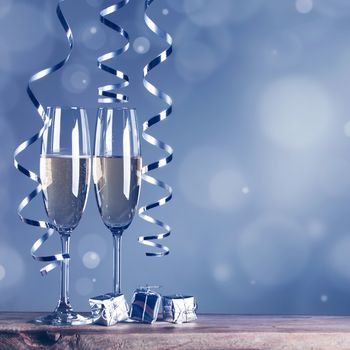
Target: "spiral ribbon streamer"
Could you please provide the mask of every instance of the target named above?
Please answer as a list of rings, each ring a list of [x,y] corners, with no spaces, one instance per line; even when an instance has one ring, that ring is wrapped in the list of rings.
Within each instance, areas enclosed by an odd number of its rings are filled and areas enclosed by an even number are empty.
[[[146,214],[148,210],[165,205],[172,197],[172,188],[168,184],[149,175],[147,173],[151,171],[165,166],[172,161],[173,155],[173,151],[172,147],[164,142],[159,140],[147,133],[148,129],[159,122],[164,120],[172,113],[172,98],[149,82],[146,78],[151,70],[166,60],[172,52],[172,45],[173,41],[171,36],[157,25],[148,17],[147,12],[154,0],[145,0],[144,20],[148,28],[155,34],[162,39],[166,41],[169,46],[156,57],[149,62],[143,69],[143,84],[148,92],[164,101],[169,106],[143,123],[143,128],[142,137],[146,142],[163,150],[169,154],[159,160],[142,167],[142,179],[146,182],[152,185],[157,186],[165,190],[168,194],[157,201],[141,207],[139,210],[139,217],[149,223],[157,225],[166,231],[157,235],[141,236],[137,239],[141,244],[159,249],[162,251],[154,252],[146,252],[147,256],[161,257],[167,255],[170,251],[168,247],[153,241],[164,239],[170,235],[171,229],[169,225]]]
[[[98,95],[101,96],[98,100],[99,103],[121,103],[128,102],[128,96],[116,92],[119,89],[125,87],[129,85],[129,78],[126,74],[107,65],[105,62],[122,54],[128,50],[130,45],[129,36],[127,32],[121,27],[105,17],[116,12],[123,7],[129,3],[129,0],[122,0],[111,6],[107,7],[100,12],[100,21],[105,25],[118,33],[125,38],[126,42],[123,47],[122,47],[117,50],[109,52],[97,58],[98,68],[117,77],[123,81],[115,84],[105,85],[98,88]]]
[[[40,256],[36,255],[37,250],[55,233],[55,227],[51,224],[41,220],[36,220],[27,218],[22,215],[22,212],[27,205],[42,191],[42,186],[40,178],[35,172],[27,169],[18,162],[17,157],[31,145],[42,138],[43,134],[49,126],[50,122],[49,118],[43,106],[39,101],[32,90],[31,84],[57,71],[63,67],[69,59],[73,49],[74,42],[72,32],[61,10],[60,5],[65,0],[59,0],[56,9],[56,13],[61,25],[65,32],[69,45],[69,51],[65,58],[54,65],[44,69],[35,74],[30,77],[27,87],[27,93],[43,122],[42,128],[34,135],[19,145],[14,152],[14,165],[17,170],[37,183],[37,187],[22,200],[19,205],[17,211],[21,221],[29,225],[43,228],[49,230],[39,238],[33,245],[31,249],[31,256],[37,261],[46,262],[50,262],[49,264],[43,267],[40,271],[42,275],[45,275],[59,265],[61,261],[70,259],[70,254],[58,254],[47,256]]]

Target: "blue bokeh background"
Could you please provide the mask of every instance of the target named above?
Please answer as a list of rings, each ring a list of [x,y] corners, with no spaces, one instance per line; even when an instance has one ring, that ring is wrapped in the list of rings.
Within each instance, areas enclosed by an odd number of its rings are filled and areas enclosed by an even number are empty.
[[[168,167],[157,172],[157,176],[174,186],[174,200],[153,213],[173,226],[173,234],[166,242],[172,253],[163,259],[146,258],[144,249],[137,241],[138,234],[158,233],[155,228],[137,218],[124,236],[123,257],[123,288],[128,299],[137,285],[160,284],[164,294],[181,292],[196,295],[202,312],[231,313],[277,313],[350,314],[350,205],[350,1],[341,0],[156,0],[150,10],[150,16],[174,37],[174,55],[150,75],[150,80],[174,98],[174,112],[168,120],[153,129],[153,134],[175,147],[175,160]],[[56,1],[3,0],[0,4],[0,203],[0,310],[52,310],[58,297],[58,271],[53,272],[44,278],[39,275],[40,265],[31,258],[28,250],[43,231],[22,224],[17,217],[16,208],[21,199],[33,189],[34,184],[13,168],[12,156],[16,145],[36,132],[42,124],[26,94],[26,85],[30,75],[64,57],[68,49],[64,33],[55,15]],[[111,77],[96,68],[97,56],[122,44],[122,40],[99,22],[99,10],[110,2],[99,0],[65,0],[62,8],[72,28],[76,43],[71,59],[65,68],[34,85],[35,92],[44,105],[80,105],[88,108],[91,136],[93,134],[97,105],[97,85],[114,82]],[[76,309],[87,310],[89,297],[112,290],[112,236],[102,224],[91,188],[87,209],[80,224],[72,236],[71,300]],[[142,84],[142,67],[167,46],[148,30],[143,21],[143,0],[133,0],[114,19],[130,33],[132,48],[115,62],[117,67],[130,75],[132,83],[126,90],[142,122],[165,106],[145,91]],[[38,169],[39,144],[27,150],[20,161],[30,168]],[[26,211],[26,216],[38,218],[46,217],[40,197]],[[144,186],[140,203],[147,203],[164,194],[160,191]],[[142,145],[146,163],[163,154],[147,145]],[[56,236],[41,252],[58,252],[59,242]]]

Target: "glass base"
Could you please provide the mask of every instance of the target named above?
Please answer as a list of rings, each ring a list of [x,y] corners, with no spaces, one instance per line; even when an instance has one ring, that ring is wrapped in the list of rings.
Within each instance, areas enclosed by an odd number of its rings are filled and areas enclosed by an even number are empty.
[[[72,311],[66,312],[55,311],[55,312],[46,316],[39,317],[34,320],[35,323],[49,325],[63,326],[68,325],[85,325],[93,323],[93,319],[90,317],[86,317]]]

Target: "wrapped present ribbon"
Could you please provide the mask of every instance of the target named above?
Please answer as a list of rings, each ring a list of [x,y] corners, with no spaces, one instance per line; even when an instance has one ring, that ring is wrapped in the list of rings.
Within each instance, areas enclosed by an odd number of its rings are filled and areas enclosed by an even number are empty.
[[[196,311],[197,309],[197,304],[193,296],[185,296],[178,294],[177,295],[163,296],[163,320],[169,322],[181,324],[181,323],[185,323],[193,321],[197,319]]]
[[[111,326],[116,324],[129,318],[129,308],[127,303],[123,294],[116,295],[111,293],[94,297],[89,299],[92,315],[94,323],[103,325],[107,326]]]
[[[145,287],[141,287],[137,289],[134,293],[131,307],[130,318],[136,321],[153,324],[157,319],[159,310],[161,302],[161,297],[159,293],[152,291],[152,288],[159,288],[159,286],[147,286]]]

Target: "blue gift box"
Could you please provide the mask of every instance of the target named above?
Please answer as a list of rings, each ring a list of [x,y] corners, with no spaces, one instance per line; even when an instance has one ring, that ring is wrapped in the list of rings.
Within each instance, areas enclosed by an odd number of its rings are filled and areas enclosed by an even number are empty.
[[[148,287],[141,287],[135,291],[133,296],[130,314],[130,318],[136,321],[152,324],[157,320],[159,310],[161,302],[161,298],[160,294],[153,291]]]

